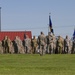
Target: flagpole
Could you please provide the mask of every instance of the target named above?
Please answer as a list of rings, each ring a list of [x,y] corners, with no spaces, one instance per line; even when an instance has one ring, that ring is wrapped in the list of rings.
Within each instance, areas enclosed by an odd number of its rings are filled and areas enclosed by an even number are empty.
[[[51,13],[49,13],[49,20],[50,32],[54,34],[54,33],[51,20]]]
[[[51,13],[49,13],[49,23],[50,25],[50,21]],[[50,27],[49,28],[49,32],[51,32]]]
[[[48,34],[49,32],[49,24],[47,24],[48,26]]]

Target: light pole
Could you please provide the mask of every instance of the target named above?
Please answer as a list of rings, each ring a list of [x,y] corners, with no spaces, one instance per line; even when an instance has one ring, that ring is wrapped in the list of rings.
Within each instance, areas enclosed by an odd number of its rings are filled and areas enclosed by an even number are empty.
[[[0,8],[0,32],[1,30],[1,6]]]

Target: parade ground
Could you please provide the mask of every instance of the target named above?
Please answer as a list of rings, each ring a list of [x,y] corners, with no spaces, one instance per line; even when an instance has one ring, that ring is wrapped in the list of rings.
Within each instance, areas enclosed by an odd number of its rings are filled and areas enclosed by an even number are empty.
[[[75,55],[73,54],[52,54],[50,55],[48,54],[41,56],[38,54],[0,54],[0,75],[75,75]]]

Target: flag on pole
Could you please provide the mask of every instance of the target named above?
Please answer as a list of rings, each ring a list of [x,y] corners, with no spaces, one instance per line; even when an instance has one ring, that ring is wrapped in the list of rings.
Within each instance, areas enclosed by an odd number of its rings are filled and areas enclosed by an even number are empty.
[[[51,16],[49,14],[49,24],[50,32],[54,33],[52,26]]]
[[[75,27],[74,29],[73,38],[75,38]]]

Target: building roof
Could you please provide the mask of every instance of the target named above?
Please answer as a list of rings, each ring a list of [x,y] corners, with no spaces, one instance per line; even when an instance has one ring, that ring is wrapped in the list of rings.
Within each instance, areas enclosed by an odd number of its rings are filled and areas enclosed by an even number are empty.
[[[0,34],[0,41],[4,39],[5,36],[7,36],[11,39],[9,40],[14,40],[16,36],[20,37],[21,41],[22,40],[24,39],[24,35],[28,35],[30,39],[31,37],[32,39],[32,35],[31,31],[1,31]]]

